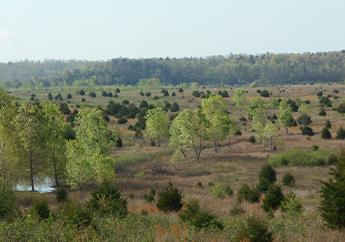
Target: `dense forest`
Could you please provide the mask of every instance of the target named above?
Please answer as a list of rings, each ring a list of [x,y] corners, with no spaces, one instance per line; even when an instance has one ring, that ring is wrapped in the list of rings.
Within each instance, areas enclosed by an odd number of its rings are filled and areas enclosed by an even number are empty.
[[[5,87],[36,86],[79,85],[88,84],[102,85],[125,84],[136,84],[140,79],[159,78],[164,84],[175,84],[196,82],[202,84],[224,85],[243,84],[255,82],[259,84],[277,84],[331,82],[345,81],[345,50],[337,52],[290,54],[280,54],[242,55],[216,56],[201,58],[161,58],[139,59],[118,58],[107,61],[84,61],[72,60],[68,61],[54,60],[48,60],[40,62],[27,61],[0,63],[0,80]]]

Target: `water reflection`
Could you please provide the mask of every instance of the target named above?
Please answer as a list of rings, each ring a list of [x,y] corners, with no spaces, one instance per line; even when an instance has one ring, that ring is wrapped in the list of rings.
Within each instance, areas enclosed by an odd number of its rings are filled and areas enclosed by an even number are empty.
[[[35,190],[40,193],[47,193],[55,191],[54,184],[51,178],[47,177],[46,177],[42,179],[35,179]],[[15,189],[17,191],[31,191],[31,185],[26,182],[20,182],[16,184]]]

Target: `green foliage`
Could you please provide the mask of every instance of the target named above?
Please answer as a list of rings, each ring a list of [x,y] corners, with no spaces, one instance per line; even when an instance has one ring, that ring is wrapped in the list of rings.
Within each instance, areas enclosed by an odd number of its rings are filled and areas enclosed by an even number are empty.
[[[338,106],[337,111],[340,113],[345,113],[345,102],[342,103]]]
[[[235,103],[236,106],[242,107],[246,103],[246,99],[245,94],[246,94],[246,90],[242,88],[238,88],[234,90],[233,98],[232,98],[234,103]]]
[[[146,117],[146,127],[145,132],[148,138],[153,139],[157,141],[158,146],[160,146],[160,142],[162,137],[164,137],[168,135],[169,127],[169,121],[168,117],[166,113],[163,109],[158,107],[159,108],[155,108],[148,111]]]
[[[81,204],[71,203],[73,202],[68,202],[61,205],[55,213],[55,216],[66,223],[74,226],[79,229],[79,228],[83,228],[87,227],[91,225],[93,221],[92,212],[90,209],[86,208]]]
[[[38,199],[34,201],[32,209],[33,213],[37,214],[41,219],[48,219],[50,214],[50,210],[48,206],[48,201],[45,199]]]
[[[324,165],[328,164],[328,159],[331,153],[323,149],[313,150],[292,149],[277,154],[272,155],[268,160],[268,164],[269,164],[273,166],[311,166]]]
[[[220,198],[231,197],[233,194],[234,193],[232,189],[228,186],[226,186],[223,184],[218,183],[211,187],[211,193],[215,196]]]
[[[293,121],[292,110],[291,106],[284,100],[280,102],[279,107],[279,121],[282,126],[285,127],[286,131],[286,134],[288,134],[288,127],[290,127]]]
[[[263,204],[262,206],[265,211],[268,212],[272,210],[276,210],[280,205],[284,199],[284,196],[282,192],[281,187],[274,184],[271,184],[268,190],[264,199]]]
[[[158,199],[156,204],[157,208],[164,212],[173,211],[179,211],[182,207],[182,196],[180,191],[170,183],[165,189],[164,191],[159,193],[158,195]]]
[[[341,140],[345,139],[345,129],[343,127],[339,127],[339,129],[337,131],[336,137],[337,139],[341,139]]]
[[[144,194],[144,200],[147,202],[155,202],[155,197],[156,193],[155,189],[150,189],[150,191],[146,194]]]
[[[4,219],[12,217],[16,213],[17,209],[17,202],[15,194],[11,186],[7,183],[3,181],[0,181],[0,219]]]
[[[186,159],[186,151],[191,150],[194,152],[196,159],[199,159],[203,148],[203,141],[207,138],[206,123],[205,115],[201,111],[200,109],[185,109],[179,113],[172,123],[169,130],[170,134],[170,144],[175,150],[175,154],[182,154]]]
[[[113,167],[113,161],[108,156],[110,148],[112,144],[105,121],[100,110],[90,110],[86,109],[81,111],[78,115],[76,122],[76,140],[68,141],[67,146],[67,162],[66,167],[68,182],[72,188],[79,188],[82,193],[82,188],[87,184],[92,182],[101,183],[110,180],[113,176],[114,172]]]
[[[315,134],[312,128],[307,126],[304,126],[300,128],[301,132],[302,135],[311,136],[313,136]]]
[[[223,223],[218,220],[216,216],[205,211],[202,211],[199,204],[197,200],[193,200],[186,204],[184,208],[179,214],[180,219],[184,222],[186,222],[197,228],[202,229],[212,228],[215,229],[223,229]]]
[[[62,203],[68,201],[68,191],[63,187],[58,187],[56,191],[56,199],[58,203]]]
[[[281,205],[281,209],[282,211],[290,216],[294,216],[298,215],[302,212],[302,208],[303,208],[301,199],[300,199],[293,193],[289,193],[286,197],[284,201],[282,201]]]
[[[127,206],[127,202],[126,200],[122,198],[120,193],[116,187],[110,183],[104,183],[97,189],[93,192],[90,200],[88,206],[93,210],[99,214],[104,215],[102,216],[111,214],[117,217],[124,217],[127,215],[128,211]]]
[[[324,139],[330,139],[332,138],[332,134],[331,133],[327,127],[324,127],[321,132],[321,137]]]
[[[288,173],[284,175],[282,179],[282,181],[283,185],[287,186],[291,186],[295,184],[295,180],[293,176],[294,175],[292,175],[289,173]]]
[[[329,177],[327,181],[323,181],[320,191],[321,202],[320,203],[320,211],[323,218],[329,227],[340,229],[345,227],[345,152],[343,149],[339,156],[338,161],[335,168],[329,173]]]
[[[273,238],[272,234],[269,230],[268,224],[264,221],[254,216],[247,217],[244,223],[239,229],[237,232],[236,236],[235,241],[239,241],[258,242],[272,242]]]
[[[238,201],[240,201],[240,202],[244,200],[248,202],[253,203],[259,202],[260,195],[258,191],[254,188],[249,187],[249,185],[245,184],[243,184],[238,191],[237,196]]]
[[[270,183],[274,183],[276,180],[276,172],[272,166],[268,164],[261,167],[261,168],[259,176],[259,180],[266,180],[270,182]]]

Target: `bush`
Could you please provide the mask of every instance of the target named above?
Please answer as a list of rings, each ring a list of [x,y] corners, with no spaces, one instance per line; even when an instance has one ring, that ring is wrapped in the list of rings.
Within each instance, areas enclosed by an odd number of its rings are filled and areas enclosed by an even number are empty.
[[[3,219],[11,217],[16,213],[16,205],[17,203],[15,194],[12,188],[8,183],[1,181],[0,184],[0,219]]]
[[[144,195],[144,200],[147,202],[154,202],[155,200],[155,196],[156,192],[155,189],[150,189],[149,193],[145,194]]]
[[[257,141],[256,140],[254,136],[252,134],[249,139],[249,142],[253,144]]]
[[[61,206],[56,212],[56,216],[62,220],[77,227],[78,228],[87,227],[91,225],[92,223],[92,211],[87,208],[83,207],[81,204],[77,204],[68,202]]]
[[[273,184],[271,184],[264,199],[262,207],[266,212],[277,209],[280,205],[284,199],[284,196],[282,192],[281,187]]]
[[[321,132],[321,137],[324,139],[331,139],[332,137],[331,133],[327,127],[324,127]]]
[[[340,127],[337,131],[336,138],[339,139],[344,140],[345,138],[345,129],[342,127]]]
[[[215,184],[211,189],[211,193],[215,196],[221,198],[225,198],[226,196],[231,197],[233,194],[234,193],[232,189],[228,186],[226,186],[222,184]]]
[[[326,116],[326,111],[323,109],[322,108],[319,112],[319,116]]]
[[[338,106],[337,111],[340,113],[345,113],[345,102],[342,103]]]
[[[270,97],[270,92],[269,94],[268,90],[265,89],[261,91],[260,94],[261,97]]]
[[[297,117],[297,123],[301,125],[306,126],[310,125],[312,122],[311,118],[310,116],[306,114],[302,114],[298,119]]]
[[[115,147],[119,148],[123,147],[123,145],[121,137],[117,137],[115,143]]]
[[[201,210],[199,203],[197,200],[193,200],[188,203],[187,203],[183,209],[179,214],[180,219],[184,222],[190,223],[193,226],[197,228],[203,229],[210,228],[223,229],[223,224],[218,220],[216,216],[207,212]]]
[[[323,96],[321,97],[320,97],[319,101],[321,105],[321,106],[332,107],[332,105],[331,100],[327,97]]]
[[[331,129],[332,126],[330,120],[327,120],[325,124],[325,126],[327,129]]]
[[[345,151],[342,150],[338,159],[335,169],[332,169],[329,175],[328,181],[322,182],[320,193],[321,200],[320,209],[321,214],[324,220],[325,220],[329,227],[334,228],[340,229],[345,227]]]
[[[267,180],[271,183],[274,183],[276,180],[276,172],[272,166],[268,164],[266,165],[265,165],[261,168],[259,176],[259,180]]]
[[[244,225],[240,227],[237,233],[235,241],[239,241],[258,242],[271,242],[273,241],[273,237],[271,232],[270,232],[268,228],[268,224],[264,221],[254,216],[253,216],[246,218]]]
[[[249,185],[245,184],[241,186],[238,192],[237,197],[238,201],[240,201],[240,202],[244,200],[248,202],[253,203],[259,202],[260,195],[258,191],[254,188],[250,188]]]
[[[282,179],[282,181],[283,185],[287,186],[291,186],[295,184],[295,180],[293,176],[294,175],[292,175],[289,173],[288,173],[284,175]]]
[[[302,127],[300,128],[302,135],[313,136],[314,134],[314,132],[312,128],[307,126]]]
[[[289,193],[286,198],[281,204],[281,211],[289,215],[296,215],[301,213],[302,211],[302,203],[301,199],[297,198],[296,194],[292,193]]]
[[[58,189],[57,187],[56,194],[56,199],[58,203],[62,203],[67,201],[68,199],[68,194],[67,190],[63,187],[59,187]]]
[[[127,205],[127,201],[121,197],[121,195],[117,188],[113,185],[109,183],[104,183],[106,184],[103,184],[96,190],[92,193],[92,196],[89,202],[89,207],[100,214],[105,215],[111,214],[118,217],[124,217],[128,214]]]
[[[237,207],[232,208],[230,211],[230,215],[233,216],[237,216],[241,215],[245,213],[245,210],[241,207],[235,206]]]
[[[60,112],[64,114],[65,115],[66,115],[70,114],[70,110],[67,104],[68,103],[60,103],[59,108]]]
[[[273,166],[309,166],[324,165],[328,164],[328,160],[330,155],[330,152],[321,149],[315,150],[292,149],[287,151],[272,155],[268,160],[268,163]]]
[[[156,204],[157,208],[164,212],[171,211],[179,211],[182,207],[182,199],[181,192],[175,187],[170,183],[169,184],[164,191],[158,194],[158,200]]]
[[[90,91],[89,96],[95,98],[96,97],[96,93],[95,92],[91,92]]]
[[[39,200],[35,200],[33,204],[32,211],[36,214],[42,219],[48,219],[50,214],[50,211],[47,200],[45,199],[37,199]]]

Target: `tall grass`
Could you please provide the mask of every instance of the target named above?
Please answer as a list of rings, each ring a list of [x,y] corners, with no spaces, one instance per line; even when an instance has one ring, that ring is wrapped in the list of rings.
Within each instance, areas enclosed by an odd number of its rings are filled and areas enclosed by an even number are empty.
[[[321,149],[315,150],[292,149],[287,151],[276,154],[272,156],[268,159],[268,164],[272,165],[273,166],[313,166],[328,165],[328,161],[331,154],[329,151]]]

